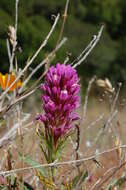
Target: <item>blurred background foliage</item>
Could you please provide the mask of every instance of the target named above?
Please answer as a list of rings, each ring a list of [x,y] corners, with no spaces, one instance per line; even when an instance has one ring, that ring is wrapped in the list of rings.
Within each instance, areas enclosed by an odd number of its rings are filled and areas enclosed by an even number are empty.
[[[105,23],[105,29],[100,42],[95,49],[89,56],[85,62],[85,63],[78,67],[82,79],[87,80],[94,74],[102,78],[109,77],[113,82],[122,81],[122,82],[126,81],[126,70],[125,66],[126,54],[126,1],[114,0],[103,0],[105,1],[97,0],[70,0],[68,15],[63,36],[68,37],[68,41],[61,49],[57,54],[55,59],[53,63],[59,62],[63,62],[66,56],[67,52],[71,53],[70,61],[74,60],[81,51],[85,48],[92,38],[93,35],[96,34],[99,29],[101,23]],[[26,63],[28,58],[31,57],[36,50],[47,35],[54,20],[52,16],[60,12],[62,16],[65,6],[66,0],[19,0],[19,14],[18,37],[18,41],[22,49],[22,53],[18,53],[18,62],[22,68]],[[0,56],[1,64],[0,71],[4,73],[8,71],[8,58],[6,48],[6,40],[8,28],[9,25],[14,25],[15,5],[15,0],[0,0]],[[31,69],[32,69],[55,47],[62,22],[62,18],[57,26],[55,31],[50,39],[48,44],[39,55],[35,61]],[[42,71],[39,71],[38,75]]]

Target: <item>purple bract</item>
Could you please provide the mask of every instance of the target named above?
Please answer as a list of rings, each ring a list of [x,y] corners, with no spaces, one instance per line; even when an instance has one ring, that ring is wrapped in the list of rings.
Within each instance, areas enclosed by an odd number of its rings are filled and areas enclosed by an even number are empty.
[[[41,120],[44,124],[46,129],[48,129],[51,133],[53,135],[55,144],[57,143],[58,139],[66,134],[70,129],[74,127],[73,121],[78,120],[79,118],[77,114],[75,113],[75,109],[79,107],[80,99],[78,93],[79,95],[80,90],[79,79],[76,70],[71,67],[70,65],[58,64],[57,63],[56,67],[52,66],[47,73],[45,79],[45,83],[40,87],[43,91],[42,99],[43,103],[44,114],[38,115],[37,119]]]

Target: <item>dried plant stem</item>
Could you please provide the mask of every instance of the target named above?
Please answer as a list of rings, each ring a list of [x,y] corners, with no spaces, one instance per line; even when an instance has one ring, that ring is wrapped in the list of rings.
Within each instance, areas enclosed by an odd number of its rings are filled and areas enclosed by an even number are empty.
[[[86,127],[87,130],[94,126],[95,125],[99,122],[104,118],[104,113],[102,113],[96,120],[92,122],[87,126]]]
[[[122,163],[114,169],[115,170],[111,172],[113,173],[111,173],[104,179],[103,180],[100,184],[98,182],[97,185],[93,188],[90,190],[95,190],[96,188],[96,190],[101,188],[102,186],[103,188],[103,184],[105,184],[109,179],[110,181],[110,177],[111,179],[120,169],[126,165],[126,162],[124,162]]]
[[[0,111],[1,117],[12,108],[12,106],[16,105],[18,102],[22,101],[26,98],[33,94],[40,86],[39,84],[38,86],[38,84],[45,75],[46,73],[45,71],[40,77],[28,91],[24,92],[24,94],[19,97],[18,97],[12,102],[8,105],[1,108]],[[56,51],[58,51],[59,47],[60,49],[61,47],[67,40],[67,38],[64,38],[57,47]],[[52,51],[49,55],[49,57],[53,56],[53,52]],[[41,63],[41,67],[43,63],[45,61],[46,64],[46,59],[42,62]],[[36,72],[38,69],[38,67],[36,67]],[[22,90],[21,88],[19,91],[19,93],[21,89]],[[34,74],[33,72],[32,75]],[[4,100],[3,98],[2,100]]]
[[[12,157],[11,152],[11,148],[10,146],[7,150],[7,168],[10,172],[12,169]],[[12,189],[11,188],[11,178],[9,177],[7,177],[7,182],[6,186],[8,190]]]
[[[58,21],[60,15],[58,14],[52,27],[50,31],[44,41],[40,46],[39,48],[29,61],[22,71],[21,71],[14,81],[15,82],[11,83],[11,85],[4,91],[0,97],[0,100],[6,95],[9,90],[14,84],[14,83],[18,81],[23,74],[25,72],[35,59],[43,48],[44,48],[48,41],[50,37],[53,32]]]
[[[77,64],[76,62],[73,66],[73,68],[75,68],[81,64],[87,57],[94,48],[99,41],[102,34],[102,33],[104,26],[105,25],[102,25],[98,33],[98,34],[93,36],[93,39],[82,53],[77,59]],[[79,59],[81,60],[78,60]]]
[[[9,40],[7,38],[6,42],[8,55],[9,60],[10,64],[10,69],[11,71],[11,66],[12,68],[11,63],[11,53]]]
[[[89,82],[85,97],[85,99],[83,109],[82,116],[80,121],[80,125],[81,127],[83,123],[84,124],[86,118],[87,108],[88,101],[89,95],[89,93],[91,89],[92,85],[96,79],[96,76],[94,76],[94,78],[93,76]],[[80,145],[82,140],[82,135],[84,134],[80,133],[81,134],[80,137]]]
[[[22,126],[21,111],[22,109],[20,105],[21,104],[17,105],[17,114],[19,126],[18,130],[18,134],[20,138],[20,151],[22,155],[22,158],[21,167],[24,168],[24,140]],[[24,189],[24,173],[20,173],[22,174],[21,177],[22,185],[22,189]]]
[[[66,65],[67,64],[69,60],[69,57],[68,54],[63,63],[64,64]]]
[[[32,90],[27,92],[27,94],[24,94],[20,97],[19,97],[13,101],[13,102],[6,106],[2,108],[1,113],[0,111],[1,117],[6,113],[14,106],[21,101],[22,101],[26,98],[33,94],[40,86],[41,85],[38,86]]]
[[[108,169],[95,183],[95,185],[94,183],[90,190],[94,190],[99,183],[101,183],[102,180],[105,176],[106,178],[106,175],[118,167],[117,165],[113,167]]]
[[[55,50],[56,49],[62,38],[63,33],[66,20],[67,16],[68,8],[69,4],[69,0],[66,0],[66,4],[64,13],[63,18],[63,22],[61,28],[61,29],[58,40],[56,46]]]
[[[109,117],[108,119],[102,128],[99,132],[97,136],[94,141],[94,144],[98,142],[102,134],[103,136],[105,130],[105,128],[106,130],[111,123],[113,119],[114,119],[118,112],[116,109]]]
[[[110,111],[112,114],[114,110],[118,99],[119,97],[120,90],[122,85],[122,83],[119,83],[118,89],[114,99],[113,101],[110,109],[111,109]]]
[[[11,135],[9,138],[2,142],[2,144],[0,144],[0,148],[2,148],[9,144],[10,144],[15,140],[19,139],[19,136],[16,136],[16,132],[14,136],[13,134],[11,138]],[[23,127],[26,131],[26,129],[24,128],[32,126],[34,122],[32,122],[34,121],[30,122],[24,126]],[[25,135],[26,136],[28,133],[27,132],[23,132],[22,137],[23,135],[23,139]],[[32,131],[34,130],[31,130],[27,129],[29,133]]]
[[[126,147],[126,145],[120,145],[122,146],[117,146],[110,149],[105,150],[102,152],[96,153],[98,154],[94,154],[91,156],[87,157],[76,160],[71,160],[63,162],[54,162],[47,164],[42,164],[31,167],[20,168],[9,171],[2,171],[1,170],[0,175],[11,175],[11,174],[20,172],[29,170],[37,168],[46,167],[51,167],[55,166],[59,167],[57,166],[71,165],[79,163],[81,163],[92,160],[99,156],[104,156],[102,155],[107,154],[116,150],[120,148],[123,149],[125,149]]]
[[[19,93],[21,93],[26,85],[32,77],[42,66],[46,64],[47,60],[51,60],[49,59],[53,58],[54,54],[54,52],[51,52],[47,57],[46,59],[45,59],[36,66],[36,68],[34,68],[34,69],[29,75],[23,83],[23,85],[19,91]],[[58,51],[61,46],[66,42],[67,38],[64,38],[56,48],[55,51]]]
[[[95,76],[92,78],[91,79],[89,82],[88,87],[86,92],[84,104],[83,109],[83,113],[81,119],[82,117],[80,125],[83,124],[84,120],[85,121],[87,111],[87,107],[89,95],[89,93],[91,89],[92,85],[96,79],[96,76]]]
[[[19,127],[19,123],[16,123],[13,127],[9,129],[9,130],[0,140],[0,147],[2,147],[5,143],[6,142],[7,142],[11,140],[16,136],[17,130]],[[26,116],[22,119],[22,123],[26,122],[29,118],[29,114],[28,116]]]
[[[99,132],[96,138],[95,139],[93,144],[99,143],[97,142],[101,139],[101,135],[103,135],[105,131],[106,129],[107,131],[107,129],[111,123],[113,119],[114,119],[118,112],[118,110],[115,110],[115,107],[118,99],[121,86],[121,82],[119,85],[119,87],[115,96],[115,97],[112,102],[110,109],[110,113],[108,118],[101,130]]]
[[[15,7],[15,28],[14,37],[14,41],[12,50],[12,54],[10,60],[10,72],[14,71],[13,70],[13,63],[15,55],[17,43],[17,33],[18,19],[18,6],[19,0],[16,0]]]

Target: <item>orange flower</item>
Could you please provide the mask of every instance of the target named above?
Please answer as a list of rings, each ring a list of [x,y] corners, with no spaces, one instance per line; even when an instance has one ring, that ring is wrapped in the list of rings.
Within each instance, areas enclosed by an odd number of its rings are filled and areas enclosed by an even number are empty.
[[[17,77],[13,74],[8,74],[8,73],[4,75],[1,73],[0,74],[0,85],[3,90],[7,89],[14,81],[16,78]],[[22,83],[20,79],[18,81],[13,84],[13,86],[8,90],[11,91],[12,91],[16,89],[16,88],[20,88],[22,85]]]

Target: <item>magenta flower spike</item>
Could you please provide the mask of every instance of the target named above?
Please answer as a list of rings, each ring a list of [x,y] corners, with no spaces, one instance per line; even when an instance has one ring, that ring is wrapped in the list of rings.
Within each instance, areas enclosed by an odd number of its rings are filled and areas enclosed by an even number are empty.
[[[44,114],[42,114],[37,117],[40,121],[44,123],[45,127],[45,129],[47,129],[50,131],[54,138],[55,146],[59,138],[63,137],[66,133],[68,133],[70,129],[74,127],[74,121],[79,119],[78,115],[76,114],[75,109],[79,107],[80,99],[78,93],[79,95],[80,90],[79,79],[76,70],[71,67],[70,65],[58,64],[57,63],[56,67],[52,66],[47,73],[45,79],[45,83],[40,87],[43,91],[42,99],[43,103]]]

